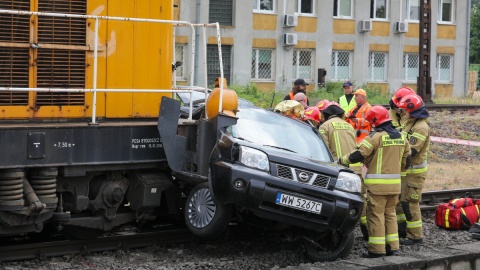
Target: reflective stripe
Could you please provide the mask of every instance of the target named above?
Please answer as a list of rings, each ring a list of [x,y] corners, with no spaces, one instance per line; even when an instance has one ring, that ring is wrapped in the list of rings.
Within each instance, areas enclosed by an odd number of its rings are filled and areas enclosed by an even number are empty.
[[[398,179],[400,178],[400,174],[366,174],[366,178],[381,179]]]
[[[386,243],[385,241],[385,237],[369,237],[368,244],[378,244],[385,245]]]
[[[323,134],[325,134],[325,130],[321,129],[320,128],[320,133]]]
[[[357,162],[357,163],[350,164],[349,166],[350,168],[355,167],[361,167],[362,165],[362,163],[361,162]]]
[[[365,178],[364,182],[366,185],[371,184],[401,184],[401,180],[400,178],[396,179],[369,179]]]
[[[411,221],[411,222],[407,220],[407,228],[411,228],[409,229],[416,228],[421,228],[422,226],[422,220]]]
[[[377,160],[376,169],[376,173],[380,173],[382,172],[383,152],[383,148],[379,148],[378,151]]]
[[[449,215],[450,209],[447,209],[445,215],[445,227],[448,228],[450,227],[449,220]]]
[[[426,136],[423,135],[415,132],[410,136],[415,137],[423,141],[427,140],[426,139]]]
[[[367,217],[365,216],[361,216],[360,221],[361,224],[367,224]]]
[[[399,241],[399,236],[397,232],[396,234],[392,234],[386,235],[386,240],[387,244],[389,242]]]
[[[407,174],[407,172],[405,171],[403,173],[402,171],[400,175],[402,176],[400,177],[405,177]]]
[[[426,168],[427,166],[427,161],[426,161],[422,163],[417,165],[412,165],[411,168],[415,169],[422,168]]]
[[[460,209],[462,213],[466,216],[466,213],[463,207],[460,208]]]
[[[363,141],[359,144],[362,145],[363,145],[368,148],[371,148],[372,146],[370,143],[365,140],[361,140]]]
[[[427,172],[428,168],[426,167],[424,168],[414,169],[412,168],[407,171],[407,174],[418,174],[422,173]]]
[[[338,132],[334,131],[334,140],[336,151],[337,157],[342,157],[343,155],[341,149],[340,140]]]
[[[400,214],[398,215],[397,216],[397,223],[401,223],[406,221],[406,217],[405,214]]]

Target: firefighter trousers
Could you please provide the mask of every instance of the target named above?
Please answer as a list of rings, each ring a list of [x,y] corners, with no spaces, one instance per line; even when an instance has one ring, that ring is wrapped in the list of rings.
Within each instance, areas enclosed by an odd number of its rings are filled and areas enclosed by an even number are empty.
[[[398,202],[398,194],[390,195],[376,195],[368,191],[367,192],[368,199],[367,202],[367,219],[369,235],[368,246],[368,251],[377,254],[386,254],[386,244],[389,244],[392,251],[399,250],[399,241],[397,224],[395,208]]]
[[[407,238],[411,239],[418,240],[423,238],[422,227],[422,218],[419,203],[421,201],[421,197],[423,186],[425,181],[426,173],[421,173],[419,174],[408,174],[402,182],[402,189],[400,197],[400,201],[396,208],[398,217],[404,217],[406,221],[406,234]]]

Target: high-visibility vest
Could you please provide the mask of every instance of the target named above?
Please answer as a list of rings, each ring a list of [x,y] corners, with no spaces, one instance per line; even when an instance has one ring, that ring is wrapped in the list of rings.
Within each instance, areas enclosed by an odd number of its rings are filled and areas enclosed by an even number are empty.
[[[369,122],[365,120],[366,114],[368,111],[372,106],[367,102],[366,102],[355,112],[356,108],[352,108],[349,112],[350,115],[354,115],[357,120],[359,120],[355,123],[349,118],[346,119],[347,122],[351,124],[353,128],[357,131],[357,143],[359,143],[369,134],[371,130],[371,126]]]
[[[339,100],[340,107],[346,112],[350,111],[353,108],[357,105],[355,100],[353,96],[349,104],[345,95],[344,95],[340,97]]]

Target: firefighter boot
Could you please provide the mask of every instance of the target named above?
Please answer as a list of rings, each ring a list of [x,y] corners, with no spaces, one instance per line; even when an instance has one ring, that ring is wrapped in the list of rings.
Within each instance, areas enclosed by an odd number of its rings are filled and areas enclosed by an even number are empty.
[[[412,239],[408,238],[408,239],[401,241],[400,242],[401,245],[405,245],[408,246],[417,244],[421,244],[423,243],[423,239]]]
[[[398,234],[400,238],[406,238],[407,236],[407,226],[406,222],[399,222],[398,225]]]
[[[363,239],[363,240],[368,241],[369,236],[368,229],[366,225],[360,224],[360,228],[362,233]]]

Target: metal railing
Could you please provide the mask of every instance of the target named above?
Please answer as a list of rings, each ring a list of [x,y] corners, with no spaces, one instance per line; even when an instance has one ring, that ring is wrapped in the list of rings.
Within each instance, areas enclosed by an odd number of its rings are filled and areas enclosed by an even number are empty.
[[[205,101],[208,95],[206,51],[207,51],[206,27],[215,27],[216,29],[219,54],[219,61],[221,76],[223,80],[223,66],[221,50],[221,45],[220,28],[218,23],[204,24],[193,24],[186,21],[180,21],[153,19],[136,18],[126,17],[102,16],[73,14],[38,12],[26,11],[8,10],[0,9],[0,14],[47,16],[54,17],[72,18],[91,19],[95,20],[94,29],[94,46],[93,51],[94,55],[93,74],[93,83],[92,88],[36,88],[14,87],[0,87],[0,91],[25,91],[48,92],[93,92],[91,124],[96,124],[96,120],[97,92],[132,92],[155,93],[190,93],[189,115],[188,120],[192,120],[193,101],[192,98],[193,91],[205,91]],[[173,76],[173,88],[169,89],[101,89],[97,88],[98,70],[98,43],[99,20],[121,21],[134,22],[156,23],[171,24],[175,26],[185,26],[190,28],[191,32],[191,54],[189,80],[190,84],[187,88],[181,89],[176,87],[175,76]],[[204,51],[205,85],[204,87],[193,86],[194,78],[195,54],[195,35],[196,27],[202,27]],[[220,94],[219,111],[222,111],[222,102],[223,84],[220,84]],[[173,49],[175,45],[174,33],[172,37]],[[175,64],[175,50],[173,50],[173,61]],[[39,44],[31,44],[32,48],[35,46],[42,46]]]

